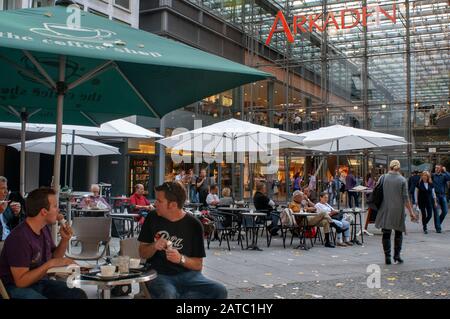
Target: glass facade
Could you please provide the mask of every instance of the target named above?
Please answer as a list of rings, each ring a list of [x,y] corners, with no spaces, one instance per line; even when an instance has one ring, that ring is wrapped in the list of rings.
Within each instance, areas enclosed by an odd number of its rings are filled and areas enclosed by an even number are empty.
[[[273,73],[277,79],[273,82],[255,83],[243,87],[243,108],[229,109],[219,98],[215,99],[212,115],[217,118],[233,116],[261,124],[296,132],[300,132],[334,124],[348,125],[402,136],[411,142],[410,146],[392,149],[348,152],[340,170],[348,171],[351,167],[360,177],[370,171],[375,173],[384,170],[388,161],[394,158],[399,159],[407,170],[429,167],[431,163],[449,161],[450,142],[449,127],[439,125],[439,120],[448,114],[450,105],[449,88],[449,39],[450,11],[447,1],[419,1],[367,0],[363,1],[311,0],[287,1],[252,0],[191,0],[190,2],[225,20],[244,32],[246,37],[246,64]],[[278,179],[283,183],[296,172],[306,173],[319,167],[322,154],[307,154],[301,151],[289,151],[290,161],[288,172],[282,157]],[[329,160],[323,167],[322,178],[326,180],[335,164]],[[232,99],[234,95],[229,92],[222,95]],[[308,164],[296,164],[299,160]]]

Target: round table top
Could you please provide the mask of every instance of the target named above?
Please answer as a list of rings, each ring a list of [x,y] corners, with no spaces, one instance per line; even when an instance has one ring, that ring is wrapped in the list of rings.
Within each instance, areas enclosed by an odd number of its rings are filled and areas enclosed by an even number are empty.
[[[310,216],[315,216],[318,214],[316,213],[311,213],[299,212],[297,213],[292,213],[292,215],[297,216],[301,216],[305,217]]]
[[[143,273],[139,276],[133,278],[129,278],[121,279],[120,278],[108,280],[98,280],[82,279],[78,276],[79,277],[74,280],[74,284],[87,285],[95,285],[105,287],[110,287],[120,285],[125,285],[137,283],[146,282],[155,279],[157,276],[157,272],[153,269]]]
[[[217,207],[218,210],[229,211],[240,211],[249,212],[251,209],[250,208],[240,207],[235,208],[231,207]]]
[[[267,216],[267,214],[263,213],[254,213],[248,212],[250,213],[242,213],[242,215],[249,216]]]
[[[130,217],[128,218],[134,217],[132,218],[136,217],[140,217],[140,215],[139,214],[129,213],[110,213],[112,214],[108,214],[112,217],[123,217],[125,218]]]
[[[112,210],[110,209],[95,209],[79,208],[72,208],[73,211],[82,212],[109,212]]]

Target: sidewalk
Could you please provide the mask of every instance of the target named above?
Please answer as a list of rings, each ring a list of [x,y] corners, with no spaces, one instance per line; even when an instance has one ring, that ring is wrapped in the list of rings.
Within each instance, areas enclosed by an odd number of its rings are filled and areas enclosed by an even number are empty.
[[[223,248],[218,248],[218,242],[212,242],[211,247],[204,262],[204,275],[224,283],[229,290],[230,298],[275,298],[274,293],[289,295],[294,292],[293,288],[298,287],[297,297],[307,297],[300,292],[308,293],[306,287],[312,283],[322,285],[319,295],[332,298],[337,297],[345,290],[336,289],[336,284],[340,283],[353,293],[354,297],[367,297],[371,295],[359,294],[360,288],[357,283],[363,282],[366,288],[365,282],[368,275],[367,268],[369,264],[378,264],[381,268],[381,274],[383,278],[394,274],[406,282],[410,278],[437,272],[441,275],[435,281],[440,282],[445,279],[445,285],[450,288],[450,282],[446,273],[450,267],[450,257],[448,246],[450,239],[450,230],[438,235],[431,227],[428,235],[424,235],[420,224],[407,223],[407,233],[404,237],[402,256],[405,260],[405,264],[385,266],[381,242],[381,232],[370,225],[369,230],[374,236],[364,236],[364,246],[358,246],[330,249],[318,244],[308,251],[292,249],[296,246],[295,240],[292,247],[283,248],[281,238],[275,236],[270,248],[265,247],[265,238],[260,238],[260,246],[264,251],[253,251],[241,250],[234,241],[231,252],[225,249],[226,243],[221,244]],[[419,286],[420,297],[425,293],[424,287]],[[446,222],[443,229],[448,229]],[[381,299],[386,295],[380,294]],[[407,297],[406,291],[403,295]]]

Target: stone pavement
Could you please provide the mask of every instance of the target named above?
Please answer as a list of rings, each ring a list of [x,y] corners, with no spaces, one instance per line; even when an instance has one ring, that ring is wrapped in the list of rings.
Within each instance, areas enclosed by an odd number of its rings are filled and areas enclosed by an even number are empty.
[[[205,261],[204,274],[210,278],[220,281],[229,289],[229,298],[309,298],[360,298],[449,298],[446,291],[450,291],[450,284],[448,272],[450,268],[450,231],[444,231],[441,235],[429,228],[429,235],[423,235],[421,224],[407,223],[407,233],[404,237],[402,256],[406,262],[401,265],[384,265],[384,257],[381,244],[381,232],[370,225],[369,230],[374,236],[364,236],[364,246],[358,246],[330,249],[318,244],[308,251],[293,249],[296,245],[295,241],[292,247],[283,248],[281,238],[274,238],[270,248],[265,247],[265,238],[260,238],[260,246],[264,251],[252,251],[242,250],[234,243],[231,251],[225,250],[226,243],[221,244],[223,248],[218,248],[218,242],[212,242]],[[372,264],[379,265],[381,270],[381,289],[367,289],[366,280],[368,276],[367,267]]]
[[[402,256],[406,262],[401,265],[384,265],[384,257],[381,244],[381,232],[370,225],[369,230],[374,236],[364,236],[364,245],[341,248],[326,248],[319,243],[307,251],[293,249],[299,243],[294,240],[293,246],[283,249],[281,237],[274,237],[271,246],[267,249],[264,237],[259,238],[258,242],[263,251],[243,250],[233,241],[231,251],[226,250],[226,241],[219,248],[217,241],[212,242],[205,258],[203,273],[208,277],[223,283],[229,291],[229,298],[378,298],[449,298],[450,290],[449,270],[450,266],[450,230],[445,231],[441,234],[436,234],[433,228],[429,228],[429,235],[423,235],[421,224],[407,223],[407,233],[404,237]],[[368,289],[366,282],[368,276],[367,267],[372,264],[379,265],[381,272],[381,288]],[[96,288],[93,286],[85,287],[90,298],[96,298]],[[113,239],[111,254],[118,253],[118,240]],[[448,219],[442,229],[450,229]],[[137,294],[138,288],[136,284],[132,291]]]

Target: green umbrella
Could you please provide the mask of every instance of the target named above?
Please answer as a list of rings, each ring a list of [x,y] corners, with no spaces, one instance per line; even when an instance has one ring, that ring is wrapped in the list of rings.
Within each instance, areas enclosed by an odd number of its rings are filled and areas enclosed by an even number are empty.
[[[80,24],[76,25],[76,13],[72,7],[56,6],[0,12],[0,67],[3,75],[0,79],[0,103],[4,110],[16,109],[19,113],[24,106],[30,110],[42,109],[38,113],[47,111],[47,119],[53,119],[57,126],[54,169],[55,187],[59,187],[61,143],[61,129],[64,115],[64,122],[72,124],[85,124],[98,125],[106,121],[130,115],[160,117],[174,110],[216,93],[270,77],[268,74],[193,48],[113,21],[81,10]]]

